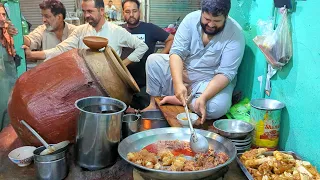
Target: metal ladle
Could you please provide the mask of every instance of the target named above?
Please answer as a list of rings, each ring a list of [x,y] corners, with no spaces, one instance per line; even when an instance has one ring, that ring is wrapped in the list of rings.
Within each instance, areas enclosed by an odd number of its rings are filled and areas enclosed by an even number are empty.
[[[185,113],[186,113],[189,124],[190,130],[191,131],[190,144],[191,150],[196,153],[206,153],[208,151],[209,147],[208,141],[207,140],[203,135],[196,133],[193,127],[190,116],[188,108],[186,103],[185,107],[184,105]],[[187,101],[188,102],[192,96],[190,96]]]
[[[30,130],[33,135],[37,137],[37,139],[47,148],[41,152],[40,155],[45,155],[50,154],[58,150],[59,149],[61,149],[67,146],[70,142],[68,141],[63,141],[59,143],[55,144],[51,146],[35,131],[32,127],[23,120],[22,120],[19,122],[26,126],[28,130]]]

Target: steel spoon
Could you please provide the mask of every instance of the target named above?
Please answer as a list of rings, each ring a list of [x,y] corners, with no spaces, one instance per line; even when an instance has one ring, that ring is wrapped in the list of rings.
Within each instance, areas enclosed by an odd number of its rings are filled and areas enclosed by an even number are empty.
[[[208,142],[206,138],[200,134],[196,133],[193,127],[190,116],[188,108],[186,103],[185,107],[184,105],[185,110],[185,114],[186,113],[189,124],[191,134],[190,141],[190,146],[192,151],[196,153],[206,153],[208,151],[209,147],[209,146]]]
[[[63,141],[61,142],[60,142],[51,146],[51,148],[52,146],[54,150],[53,152],[49,149],[46,149],[41,152],[40,155],[46,155],[57,151],[60,149],[64,148],[69,145],[70,141]]]
[[[40,155],[46,155],[54,152],[59,149],[66,147],[69,143],[69,141],[64,141],[59,143],[52,146],[49,145],[35,130],[28,124],[23,120],[22,120],[19,122],[26,126],[29,131],[31,131],[32,134],[37,137],[37,138],[46,148],[45,150],[40,153]]]
[[[26,126],[29,131],[36,137],[37,137],[38,140],[48,149],[54,151],[52,147],[36,132],[32,127],[23,120],[22,120],[19,122]]]

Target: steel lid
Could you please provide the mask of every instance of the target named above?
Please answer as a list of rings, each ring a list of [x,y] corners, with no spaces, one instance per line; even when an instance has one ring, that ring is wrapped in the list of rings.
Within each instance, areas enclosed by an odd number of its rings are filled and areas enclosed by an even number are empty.
[[[255,109],[268,110],[277,110],[281,109],[285,107],[285,104],[279,101],[271,99],[252,99],[250,103],[252,107],[257,108]]]

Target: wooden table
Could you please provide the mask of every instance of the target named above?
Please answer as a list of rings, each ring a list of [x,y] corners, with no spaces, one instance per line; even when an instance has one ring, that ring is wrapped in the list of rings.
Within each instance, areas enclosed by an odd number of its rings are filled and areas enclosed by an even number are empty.
[[[158,107],[163,114],[165,118],[171,127],[182,127],[182,126],[176,118],[176,116],[180,113],[186,112],[185,111],[183,106],[172,105],[168,104],[162,105],[160,106],[159,104],[162,98],[163,97],[156,97],[155,100]],[[214,120],[206,120],[204,124],[201,125],[200,122],[200,117],[197,122],[194,124],[194,128],[207,130],[212,131],[213,131],[213,124]]]
[[[26,167],[19,167],[15,164],[11,162],[7,156],[11,150],[24,145],[18,137],[10,124],[0,134],[0,179],[7,180],[31,180],[36,179],[36,171],[35,167],[33,163]],[[68,153],[69,165],[69,172],[66,180],[104,180],[102,179],[111,180],[141,180],[138,174],[133,174],[133,167],[125,161],[119,158],[115,164],[111,167],[100,170],[94,171],[86,171],[76,165],[74,161],[73,150],[72,145]],[[234,161],[229,165],[229,169],[224,178],[224,180],[245,180],[246,178],[240,169],[237,165],[236,161]]]

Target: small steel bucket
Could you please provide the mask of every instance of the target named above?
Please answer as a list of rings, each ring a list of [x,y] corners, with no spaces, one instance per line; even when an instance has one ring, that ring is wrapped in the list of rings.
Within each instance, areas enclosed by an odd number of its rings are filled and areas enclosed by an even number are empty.
[[[68,172],[68,166],[66,154],[67,150],[67,148],[65,148],[58,152],[56,152],[52,154],[44,155],[40,155],[40,153],[47,147],[41,146],[34,151],[34,161],[37,173],[37,178],[43,180],[59,180],[63,179],[67,176]]]

